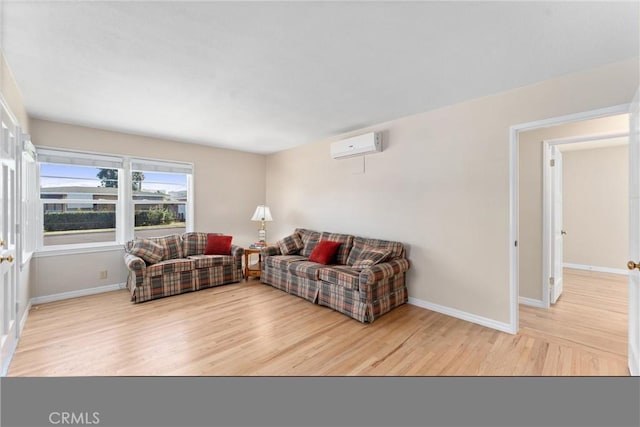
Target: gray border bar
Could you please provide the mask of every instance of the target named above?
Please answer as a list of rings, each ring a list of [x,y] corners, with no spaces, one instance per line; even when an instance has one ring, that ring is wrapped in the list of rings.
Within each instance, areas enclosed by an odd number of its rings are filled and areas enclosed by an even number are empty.
[[[640,378],[600,378],[418,377],[401,378],[363,377],[350,378],[342,377],[160,377],[126,378],[1,378],[1,425],[7,427],[33,427],[59,425],[94,425],[114,427],[175,426],[193,427],[208,426],[337,426],[537,426],[604,426],[621,427],[640,426]]]

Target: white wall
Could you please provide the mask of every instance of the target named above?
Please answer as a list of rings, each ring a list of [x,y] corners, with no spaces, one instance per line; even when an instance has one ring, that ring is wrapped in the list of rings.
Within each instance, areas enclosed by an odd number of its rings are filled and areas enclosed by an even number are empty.
[[[422,301],[460,311],[505,326],[509,323],[509,128],[513,125],[630,102],[638,85],[638,61],[622,62],[499,94],[474,100],[359,130],[340,137],[345,137],[373,130],[384,131],[384,152],[367,156],[365,173],[355,173],[363,159],[332,160],[329,155],[329,144],[338,137],[317,142],[267,156],[267,200],[275,219],[270,225],[272,240],[290,233],[297,226],[402,241],[407,245],[411,268],[408,274],[409,295]]]
[[[521,132],[518,139],[519,158],[519,290],[520,296],[541,302],[543,298],[542,292],[543,280],[543,189],[543,141],[563,138],[629,131],[628,114],[588,120]]]
[[[563,152],[563,228],[567,233],[564,238],[564,262],[590,267],[602,267],[621,270],[625,269],[628,256],[628,180],[628,146],[615,146],[615,147]]]
[[[194,185],[195,231],[228,233],[234,236],[233,243],[246,246],[257,239],[257,225],[249,220],[257,205],[265,202],[265,156],[261,155],[133,135],[36,119],[31,120],[32,141],[35,145],[53,147],[190,162],[194,162]],[[123,250],[89,253],[79,255],[49,256],[36,258],[35,280],[33,296],[38,297],[125,282],[127,273],[123,260]],[[101,270],[108,270],[108,278],[104,280],[97,279]]]

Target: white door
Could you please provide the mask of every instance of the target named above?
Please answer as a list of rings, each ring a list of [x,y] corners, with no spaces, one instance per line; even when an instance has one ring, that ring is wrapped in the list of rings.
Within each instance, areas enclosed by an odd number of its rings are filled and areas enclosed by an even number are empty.
[[[0,366],[3,374],[7,368],[10,355],[16,343],[17,338],[16,319],[16,284],[17,280],[16,257],[16,132],[16,125],[4,104],[0,103],[0,221],[0,349]]]
[[[630,373],[636,376],[640,375],[640,283],[640,232],[640,131],[639,113],[640,108],[640,88],[636,93],[630,109],[629,155],[630,159],[629,168],[630,173],[629,192],[629,257],[628,268],[630,269],[628,291],[629,298],[628,315],[628,362]]]
[[[550,301],[554,305],[562,293],[563,287],[563,220],[562,169],[562,154],[555,145],[550,145],[552,162],[551,175],[552,225],[551,230],[552,233],[551,258],[550,270],[552,275],[549,281]]]

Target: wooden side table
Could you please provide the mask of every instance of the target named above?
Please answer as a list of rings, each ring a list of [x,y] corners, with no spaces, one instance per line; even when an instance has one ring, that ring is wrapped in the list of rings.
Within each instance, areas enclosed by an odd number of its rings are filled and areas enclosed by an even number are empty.
[[[261,272],[261,249],[251,248],[244,248],[244,275],[247,280],[251,277],[255,277],[260,278]],[[254,255],[257,254],[258,258],[257,262],[251,264],[251,255]]]

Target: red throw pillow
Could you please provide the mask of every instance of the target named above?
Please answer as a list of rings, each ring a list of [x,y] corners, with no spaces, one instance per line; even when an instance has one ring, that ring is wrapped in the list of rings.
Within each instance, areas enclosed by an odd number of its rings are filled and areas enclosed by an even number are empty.
[[[232,236],[219,235],[207,234],[207,245],[204,254],[207,255],[231,255],[231,248]]]
[[[341,242],[337,242],[325,240],[321,240],[316,246],[311,253],[309,257],[309,261],[316,262],[325,265],[329,264],[335,256],[339,247],[341,244]]]

